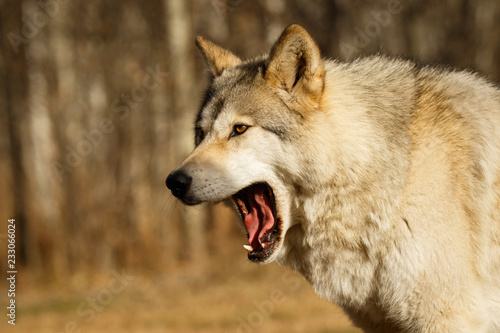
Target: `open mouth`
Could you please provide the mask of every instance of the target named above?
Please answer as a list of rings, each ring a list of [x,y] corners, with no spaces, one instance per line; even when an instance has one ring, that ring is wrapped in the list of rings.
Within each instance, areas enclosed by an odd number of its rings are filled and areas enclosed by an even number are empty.
[[[249,245],[243,245],[248,252],[248,258],[253,261],[262,261],[270,257],[276,248],[281,236],[281,220],[277,214],[276,203],[272,188],[267,183],[256,183],[245,188],[232,196],[242,217],[247,233]]]

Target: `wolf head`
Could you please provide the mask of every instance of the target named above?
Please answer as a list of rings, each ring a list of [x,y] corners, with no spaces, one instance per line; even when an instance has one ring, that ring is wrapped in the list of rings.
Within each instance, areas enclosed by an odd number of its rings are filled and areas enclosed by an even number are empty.
[[[248,234],[248,259],[260,262],[269,262],[279,257],[287,231],[294,223],[290,217],[295,205],[291,193],[308,183],[309,175],[314,169],[307,160],[308,145],[297,144],[310,125],[310,119],[321,107],[324,84],[324,69],[318,46],[301,26],[293,25],[286,29],[267,55],[244,61],[228,51],[201,37],[196,38],[197,45],[203,54],[210,69],[210,84],[195,123],[195,150],[167,177],[166,184],[174,195],[187,205],[194,205],[204,202],[229,201],[240,214]]]

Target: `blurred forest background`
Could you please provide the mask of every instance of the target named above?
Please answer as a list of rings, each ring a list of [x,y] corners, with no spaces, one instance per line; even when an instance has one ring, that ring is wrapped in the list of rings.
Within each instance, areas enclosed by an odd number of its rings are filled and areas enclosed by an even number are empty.
[[[164,183],[166,176],[193,148],[192,124],[207,83],[205,65],[194,44],[196,35],[203,35],[243,57],[266,52],[285,27],[292,23],[302,24],[315,39],[326,57],[348,59],[379,52],[413,58],[425,64],[441,64],[476,70],[496,82],[500,81],[500,0],[225,0],[121,0],[0,0],[0,185],[0,270],[6,271],[7,219],[16,218],[17,263],[22,269],[21,284],[38,291],[33,300],[46,288],[55,295],[51,285],[87,288],[98,275],[108,276],[123,269],[138,275],[169,277],[189,270],[194,275],[216,276],[223,281],[226,277],[215,272],[225,268],[227,274],[240,274],[237,270],[259,275],[266,284],[266,275],[281,274],[257,266],[263,273],[241,265],[246,256],[242,248],[245,238],[232,213],[220,205],[186,208],[172,198]],[[238,321],[225,318],[227,331],[243,326]],[[176,297],[190,294],[188,287]],[[182,289],[184,278],[180,278],[177,286]],[[85,293],[73,299],[85,299]]]

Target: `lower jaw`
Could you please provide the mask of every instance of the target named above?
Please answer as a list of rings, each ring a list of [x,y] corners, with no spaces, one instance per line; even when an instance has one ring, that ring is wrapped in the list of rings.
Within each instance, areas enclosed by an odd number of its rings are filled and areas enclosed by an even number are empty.
[[[267,247],[265,249],[255,250],[248,253],[248,259],[254,262],[263,262],[270,258],[272,256],[276,249],[276,243],[272,243]]]

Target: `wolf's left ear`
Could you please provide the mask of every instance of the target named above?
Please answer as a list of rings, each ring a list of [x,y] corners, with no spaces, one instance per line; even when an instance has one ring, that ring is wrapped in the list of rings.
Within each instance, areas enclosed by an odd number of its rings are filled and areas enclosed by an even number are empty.
[[[270,85],[283,89],[296,96],[302,103],[306,103],[307,107],[317,108],[320,102],[324,85],[324,68],[319,48],[315,42],[305,29],[298,25],[294,24],[286,28],[271,50],[267,64],[265,76]]]
[[[212,75],[215,77],[220,75],[224,69],[235,66],[241,63],[240,57],[239,58],[229,51],[216,45],[210,41],[200,36],[196,37],[196,44],[203,54],[208,65],[209,65]]]

